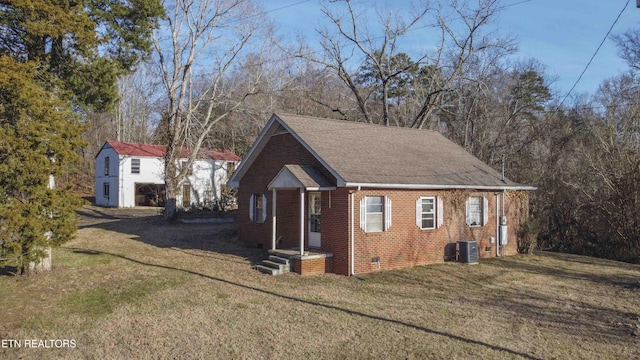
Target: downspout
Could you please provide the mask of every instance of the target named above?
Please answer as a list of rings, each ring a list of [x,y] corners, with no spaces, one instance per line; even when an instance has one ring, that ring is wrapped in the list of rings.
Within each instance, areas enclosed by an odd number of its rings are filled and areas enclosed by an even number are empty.
[[[499,193],[495,193],[496,197],[496,203],[495,201],[496,207],[495,213],[496,215],[496,235],[495,239],[496,251],[496,257],[500,257],[500,225],[499,227],[500,222],[499,211],[500,207],[499,200]]]
[[[349,259],[350,259],[349,263],[350,267],[350,275],[353,276],[355,275],[354,270],[354,192],[350,192],[350,215],[351,213],[350,220],[350,254]]]
[[[118,156],[119,175],[118,184],[118,193],[119,191],[118,198],[121,200],[118,200],[118,204],[116,204],[116,207],[124,207],[124,193],[123,189],[124,185],[124,178],[123,169],[124,167]],[[135,201],[135,196],[134,198],[134,203]],[[126,160],[126,158],[123,159]]]
[[[501,237],[503,235],[502,226],[503,222],[502,219],[504,219],[504,225],[506,228],[506,223],[505,204],[505,191],[507,191],[503,189],[501,195],[501,217],[500,222],[501,226],[500,233]],[[500,243],[502,247],[502,237]]]
[[[351,192],[350,195],[351,219],[350,223],[351,227],[350,232],[350,274],[355,277],[355,241],[354,237],[355,227],[354,203],[355,199],[354,196],[355,192]],[[357,191],[358,193],[362,187],[358,186]]]

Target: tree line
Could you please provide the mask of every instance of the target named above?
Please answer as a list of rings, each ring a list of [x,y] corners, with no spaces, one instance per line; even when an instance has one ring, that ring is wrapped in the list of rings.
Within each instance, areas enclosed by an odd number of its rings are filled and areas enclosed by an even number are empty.
[[[166,144],[167,221],[175,217],[175,193],[186,169],[176,169],[177,148],[191,148],[191,163],[200,147],[228,148],[243,156],[274,111],[439,131],[494,168],[504,168],[507,178],[539,188],[531,194],[531,217],[525,230],[536,235],[529,246],[640,263],[640,130],[638,90],[640,63],[640,31],[635,30],[615,36],[622,57],[629,65],[629,70],[602,83],[594,94],[575,95],[567,103],[552,87],[553,77],[546,73],[543,59],[517,59],[517,41],[497,31],[495,25],[504,4],[496,0],[423,2],[402,13],[349,0],[321,1],[322,18],[312,40],[299,36],[295,41],[278,35],[276,21],[256,2],[249,0],[139,0],[132,2],[86,0],[81,4],[61,2],[60,9],[72,16],[57,29],[48,29],[38,21],[50,24],[49,11],[32,13],[31,1],[0,3],[0,52],[21,80],[9,78],[5,65],[0,74],[2,105],[0,112],[3,131],[21,131],[20,118],[35,133],[21,144],[5,133],[0,148],[1,164],[10,164],[12,156],[35,165],[27,171],[39,181],[14,176],[19,169],[0,164],[0,215],[2,230],[0,262],[49,244],[43,235],[55,225],[22,225],[10,219],[51,207],[34,194],[45,190],[50,173],[59,178],[56,191],[65,200],[71,192],[60,188],[65,185],[81,193],[93,194],[94,155],[106,140]],[[37,86],[43,99],[36,104],[20,100],[21,84]],[[72,217],[71,204],[59,215],[38,217],[48,223]],[[24,245],[19,239],[27,232],[40,239],[37,246]],[[13,152],[26,147],[39,162]],[[56,109],[61,119],[44,115],[45,109]],[[21,195],[34,209],[21,210]],[[42,144],[61,146],[44,152]],[[22,190],[32,185],[40,190],[29,193]],[[69,228],[60,241],[68,239],[74,231]],[[424,39],[418,46],[410,39]]]

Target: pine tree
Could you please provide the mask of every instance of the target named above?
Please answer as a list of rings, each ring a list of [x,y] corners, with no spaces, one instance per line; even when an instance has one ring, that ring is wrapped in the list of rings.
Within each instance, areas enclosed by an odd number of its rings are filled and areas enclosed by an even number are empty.
[[[82,145],[81,135],[83,130],[82,117],[83,110],[105,111],[111,108],[117,99],[116,81],[119,76],[129,71],[148,53],[150,46],[149,37],[164,11],[158,0],[82,0],[76,1],[0,0],[0,266],[15,266],[20,271],[39,261],[50,246],[57,246],[72,238],[77,228],[74,211],[80,201],[68,189],[51,186],[52,180],[79,160],[76,152]]]

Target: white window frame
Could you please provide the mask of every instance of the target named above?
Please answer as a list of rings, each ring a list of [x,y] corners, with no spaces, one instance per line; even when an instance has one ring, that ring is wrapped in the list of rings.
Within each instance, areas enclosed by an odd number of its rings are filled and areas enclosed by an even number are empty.
[[[265,223],[267,216],[267,200],[265,195],[261,193],[253,193],[250,198],[249,211],[249,216],[252,222],[259,223]],[[257,204],[262,203],[262,208],[259,208]]]
[[[488,222],[489,213],[488,208],[488,200],[483,196],[470,196],[466,202],[466,222],[468,226],[473,227],[480,227],[485,226]]]
[[[139,158],[132,158],[131,161],[131,174],[140,174],[141,166],[141,162]],[[134,166],[134,162],[137,163],[137,166]],[[135,170],[137,171],[134,171]]]
[[[433,196],[421,196],[416,201],[416,226],[422,230],[433,230],[442,227],[444,219],[443,204],[443,200],[441,197]],[[434,206],[433,210],[434,216],[434,227],[422,227],[423,214],[422,207],[422,203],[424,199],[433,199]]]
[[[432,197],[419,197],[417,204],[417,224],[420,229],[425,230],[432,230],[437,228],[437,202],[436,197],[430,196]],[[432,211],[426,213],[423,206],[425,200],[430,200],[432,203]],[[425,216],[426,215],[432,215],[432,221],[433,225],[428,227],[424,227]]]
[[[370,233],[382,232],[386,231],[391,227],[392,223],[392,203],[390,198],[386,196],[366,196],[361,199],[360,204],[360,226],[363,231]],[[382,198],[382,212],[368,212],[367,205],[367,199],[371,198]],[[380,230],[375,229],[374,231],[367,226],[368,222],[368,215],[375,215],[382,215],[382,229]]]

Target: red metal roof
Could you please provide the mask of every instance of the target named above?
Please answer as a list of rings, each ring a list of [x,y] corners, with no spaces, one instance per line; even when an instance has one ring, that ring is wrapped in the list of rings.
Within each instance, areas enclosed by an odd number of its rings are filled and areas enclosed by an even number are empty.
[[[155,145],[110,141],[106,141],[114,150],[119,155],[155,157],[163,157],[166,151],[166,147],[161,145]],[[215,160],[234,161],[238,162],[242,159],[231,151],[226,149],[212,149],[204,148],[200,150],[201,157],[207,157]],[[187,157],[187,149],[182,147],[183,157]]]
[[[107,145],[108,144],[120,155],[138,156],[155,157],[163,157],[165,153],[167,147],[159,145],[149,145],[145,144],[129,143],[113,141],[107,141]]]

